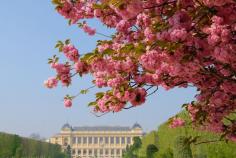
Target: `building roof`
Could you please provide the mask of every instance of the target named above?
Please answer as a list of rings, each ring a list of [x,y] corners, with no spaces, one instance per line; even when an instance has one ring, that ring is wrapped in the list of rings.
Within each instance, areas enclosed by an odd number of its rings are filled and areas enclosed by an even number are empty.
[[[140,128],[138,129],[142,129],[142,127],[137,123],[134,124],[132,128],[131,128],[127,126],[83,126],[73,127],[69,124],[67,123],[63,125],[61,129],[62,129],[62,131],[66,130],[67,132],[67,130],[74,131],[129,131],[133,129]]]
[[[83,126],[79,127],[74,127],[73,130],[76,131],[127,131],[131,130],[130,127],[116,126]]]
[[[135,129],[133,128],[138,128],[142,129],[141,125],[137,123],[135,123],[132,128]]]
[[[68,129],[72,130],[72,126],[68,123],[67,123],[63,125],[61,129],[63,130],[64,129]]]

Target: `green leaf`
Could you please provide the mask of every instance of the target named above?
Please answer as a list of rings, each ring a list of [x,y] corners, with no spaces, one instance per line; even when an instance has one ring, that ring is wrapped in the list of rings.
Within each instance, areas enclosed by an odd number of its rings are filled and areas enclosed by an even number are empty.
[[[104,95],[104,93],[103,92],[100,92],[96,93],[96,96],[97,100],[102,98]]]
[[[125,90],[124,86],[121,86],[120,89],[121,92],[124,92]]]
[[[89,90],[87,89],[83,90],[81,90],[80,93],[83,94],[87,94]]]
[[[62,41],[57,41],[57,45],[56,43],[55,48],[59,48],[59,47],[64,45]]]
[[[127,58],[125,57],[117,56],[113,56],[112,59],[115,60],[125,60]]]
[[[113,6],[120,9],[124,9],[123,8],[125,4],[124,0],[109,0],[109,2],[108,3]]]
[[[88,62],[86,63],[91,63],[92,62],[94,58],[98,57],[98,55],[94,52],[90,53],[88,53],[84,55],[81,59],[81,61]]]
[[[103,55],[111,55],[115,52],[114,51],[113,49],[108,49],[110,48],[107,49],[103,51]]]
[[[136,53],[141,55],[141,54],[145,53],[146,49],[145,51],[145,45],[141,43],[135,48],[135,51]]]
[[[93,6],[94,9],[101,9],[101,10],[109,8],[108,4],[104,3],[100,4],[94,3]]]
[[[126,45],[120,49],[120,52],[123,53],[128,53],[136,51],[135,50],[135,48],[133,44],[128,44]]]
[[[70,44],[70,39],[67,39],[65,42],[66,45]]]
[[[163,41],[158,40],[160,41],[156,41],[152,46],[154,48],[157,46],[161,48],[162,49],[170,51],[168,52],[173,52],[181,46],[181,43],[177,42],[173,42]]]
[[[52,2],[53,4],[58,6],[62,6],[61,0],[52,0]]]
[[[159,22],[154,24],[153,23],[153,28],[156,32],[160,32],[165,30],[169,28],[169,27],[168,23]]]
[[[97,104],[97,102],[95,100],[94,102],[90,102],[88,105],[89,107],[92,106],[96,106]]]
[[[68,25],[72,25],[72,20],[70,20],[72,19],[68,20]]]
[[[181,108],[188,108],[186,107],[190,104],[186,103],[182,105]]]

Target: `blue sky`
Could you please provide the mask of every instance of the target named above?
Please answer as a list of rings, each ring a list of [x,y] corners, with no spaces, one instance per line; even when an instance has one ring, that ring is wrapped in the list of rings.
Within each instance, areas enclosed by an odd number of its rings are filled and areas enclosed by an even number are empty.
[[[81,53],[89,52],[94,48],[97,40],[104,38],[100,36],[90,37],[75,27],[71,26],[69,27],[65,19],[55,12],[54,7],[49,0],[26,0],[22,1],[16,0],[10,1],[2,1],[0,7],[0,17],[1,21],[0,26],[0,71],[1,75],[0,82],[0,131],[18,134],[24,136],[28,136],[32,133],[38,133],[44,137],[48,137],[58,132],[63,124],[68,122],[74,126],[91,125],[118,125],[131,126],[136,122],[140,123],[145,131],[149,131],[157,128],[160,124],[179,111],[182,104],[192,100],[196,92],[194,88],[182,89],[176,89],[169,91],[165,91],[161,89],[155,94],[151,96],[145,104],[137,108],[126,110],[116,114],[108,114],[99,118],[90,113],[91,109],[87,108],[87,103],[93,99],[93,92],[79,97],[75,100],[73,108],[69,109],[64,109],[62,99],[65,94],[74,94],[85,88],[90,87],[92,78],[88,76],[84,78],[75,78],[72,88],[64,88],[60,86],[57,89],[49,90],[43,87],[43,81],[54,74],[47,64],[47,59],[57,52],[54,48],[56,41],[71,38],[73,42],[78,48]],[[95,21],[89,22],[100,32],[107,34],[112,32],[105,29],[102,25]]]

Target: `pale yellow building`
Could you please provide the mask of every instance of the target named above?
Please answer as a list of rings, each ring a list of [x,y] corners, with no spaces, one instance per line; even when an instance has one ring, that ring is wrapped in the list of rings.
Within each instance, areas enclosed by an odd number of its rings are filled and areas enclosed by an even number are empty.
[[[138,123],[134,124],[132,128],[128,127],[116,126],[97,126],[89,127],[91,126],[75,127],[70,126],[67,122],[61,129],[61,132],[54,136],[49,139],[50,143],[57,144],[61,145],[64,151],[69,146],[71,147],[72,157],[75,158],[122,158],[122,154],[125,150],[127,146],[133,144],[133,137],[143,137],[143,132],[142,128]]]

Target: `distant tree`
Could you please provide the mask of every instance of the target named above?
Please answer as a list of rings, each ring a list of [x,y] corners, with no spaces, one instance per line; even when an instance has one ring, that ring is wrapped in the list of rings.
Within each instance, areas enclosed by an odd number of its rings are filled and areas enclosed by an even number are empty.
[[[133,142],[133,146],[134,150],[135,150],[139,149],[142,145],[142,141],[140,137],[134,137],[133,140],[134,144]]]
[[[133,145],[129,146],[127,146],[126,151],[123,155],[123,158],[138,158],[138,151],[141,147],[142,145],[142,141],[140,137],[134,137],[133,140]]]
[[[72,157],[71,154],[71,146],[69,144],[66,149],[66,154],[67,158],[71,158]]]
[[[154,155],[157,151],[158,153],[158,147],[157,149],[156,145],[152,144],[150,144],[147,146],[146,153],[147,158],[154,158]]]
[[[16,149],[15,158],[22,158],[23,156],[23,148],[22,144]]]
[[[33,133],[28,137],[35,140],[41,140],[41,136],[37,133]]]
[[[61,147],[58,145],[51,144],[44,142],[31,139],[23,138],[22,138],[17,135],[13,135],[2,133],[0,133],[0,158],[20,158],[24,157],[29,158],[36,158],[40,157],[51,158],[71,158],[65,156],[67,155],[61,152]]]
[[[12,155],[15,156],[16,154],[17,149],[19,148],[21,143],[21,139],[18,135],[14,135],[13,137],[12,148]]]

